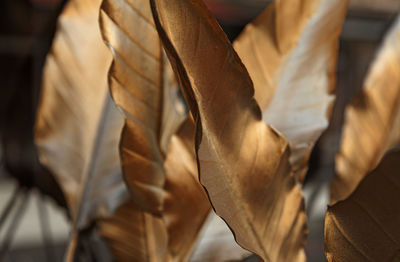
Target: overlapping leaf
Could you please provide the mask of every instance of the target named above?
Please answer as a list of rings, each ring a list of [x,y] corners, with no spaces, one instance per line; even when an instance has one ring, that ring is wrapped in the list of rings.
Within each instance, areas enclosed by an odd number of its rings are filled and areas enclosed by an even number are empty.
[[[192,120],[188,119],[179,130],[177,134],[172,137],[165,164],[166,175],[165,198],[165,204],[162,219],[145,212],[132,201],[121,208],[113,218],[99,222],[101,234],[107,239],[118,261],[187,261],[200,231],[206,219],[211,208],[205,193],[197,180],[197,173],[194,152],[193,138],[194,128]]]
[[[211,210],[211,206],[203,189],[198,180],[197,163],[196,163],[194,143],[194,124],[192,119],[188,118],[183,124],[176,135],[172,137],[167,157],[165,162],[166,178],[166,188],[165,209],[163,214],[163,218],[168,231],[168,244],[170,253],[175,261],[186,261],[190,255],[198,235],[203,227],[207,217]]]
[[[167,247],[163,248],[158,245],[157,249],[169,251],[161,256],[153,257],[151,246],[140,245],[141,238],[151,237],[154,229],[144,228],[145,224],[133,221],[131,227],[126,229],[124,239],[131,237],[128,245],[136,245],[141,246],[143,254],[147,254],[145,261],[166,261],[170,258],[174,261],[183,261],[187,258],[209,212],[210,205],[198,181],[193,141],[194,137],[194,125],[190,118],[185,121],[177,134],[173,136],[184,119],[185,114],[177,95],[177,84],[153,23],[149,1],[145,0],[105,0],[102,5],[100,20],[104,40],[113,52],[114,60],[109,73],[110,86],[114,100],[124,112],[126,117],[125,129],[121,142],[122,163],[124,174],[134,200],[140,208],[137,212],[150,211],[162,218],[164,230],[168,236]],[[122,243],[117,234],[108,238],[110,243]],[[118,253],[117,257],[125,257],[128,261],[133,257]],[[138,231],[144,232],[140,238],[134,234]],[[151,220],[156,220],[152,216],[141,214]],[[121,244],[110,244],[115,248]],[[118,217],[129,214],[125,212]]]
[[[326,255],[329,261],[341,262],[348,261],[398,261],[400,257],[399,249],[400,241],[400,233],[398,222],[400,219],[400,209],[398,203],[400,196],[400,178],[399,174],[400,166],[400,152],[396,151],[388,154],[377,168],[363,179],[355,191],[345,201],[340,201],[328,209],[328,211],[325,221],[325,239]]]
[[[108,93],[106,74],[111,61],[111,55],[102,41],[97,22],[100,0],[71,0],[65,8],[58,21],[58,30],[53,43],[52,49],[47,58],[44,72],[43,87],[40,104],[37,115],[36,130],[36,142],[38,146],[41,161],[52,171],[67,197],[67,203],[72,215],[73,231],[77,231],[83,228],[94,218],[110,215],[121,203],[126,197],[126,188],[122,179],[118,150],[118,143],[122,127],[123,118],[113,104]]]
[[[290,160],[293,167],[298,176],[304,176],[307,169],[308,158],[316,141],[329,124],[330,110],[334,101],[335,79],[338,49],[338,41],[348,4],[348,0],[307,0],[297,1],[277,0],[270,5],[255,21],[247,26],[244,31],[234,43],[235,48],[247,68],[254,83],[255,97],[263,111],[263,120],[282,133],[289,142],[292,152]]]
[[[250,252],[242,248],[235,242],[233,234],[225,222],[212,211],[211,211],[200,233],[189,261],[192,262],[201,262],[205,261],[210,262],[233,261],[240,261],[251,254]]]
[[[114,61],[110,70],[110,88],[115,102],[124,111],[126,118],[125,126],[121,142],[121,153],[123,174],[134,199],[139,206],[155,214],[161,215],[164,197],[163,189],[165,182],[164,157],[167,152],[166,145],[170,137],[184,118],[184,113],[179,114],[173,107],[169,106],[169,111],[164,109],[171,97],[168,97],[171,88],[170,84],[171,80],[167,76],[174,76],[166,71],[169,65],[164,53],[152,20],[149,4],[146,0],[109,0],[103,2],[101,12],[101,23],[103,38],[113,52]],[[162,118],[164,116],[174,117],[172,119]]]
[[[111,218],[98,221],[99,232],[103,238],[107,240],[109,246],[116,261],[122,262],[126,261],[133,262],[143,262],[147,261],[156,262],[165,262],[169,261],[168,248],[168,238],[165,226],[161,218],[158,218],[151,214],[143,211],[132,199],[119,208]]]
[[[336,169],[337,173],[331,185],[331,201],[334,203],[340,200],[346,199],[354,190],[365,175],[370,171],[376,167],[380,160],[386,152],[400,141],[400,77],[399,73],[400,69],[400,20],[398,19],[396,23],[387,36],[383,45],[371,67],[364,85],[362,92],[346,109],[346,118],[342,136],[342,140],[340,150],[336,158]]]
[[[209,13],[202,1],[152,0],[152,9],[158,31],[183,88],[185,96],[197,122],[196,144],[201,183],[206,187],[211,201],[216,211],[227,223],[233,231],[239,244],[257,254],[266,261],[301,261],[305,259],[303,248],[305,237],[305,218],[303,201],[301,193],[295,182],[289,162],[288,145],[284,138],[264,123],[261,118],[261,111],[253,97],[254,93],[251,80],[240,60],[215,20]]]

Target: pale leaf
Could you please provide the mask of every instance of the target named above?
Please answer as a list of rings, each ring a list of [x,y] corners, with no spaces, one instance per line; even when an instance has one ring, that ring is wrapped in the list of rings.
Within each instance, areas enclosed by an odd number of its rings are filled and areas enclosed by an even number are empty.
[[[261,118],[261,112],[253,97],[254,92],[249,75],[226,37],[202,1],[156,0],[151,2],[156,25],[171,62],[177,73],[187,101],[196,119],[196,145],[200,174],[200,180],[206,189],[217,214],[223,218],[235,234],[236,241],[243,247],[257,254],[266,261],[305,261],[303,247],[306,235],[306,221],[302,195],[294,179],[289,162],[288,145],[284,138],[264,123]]]
[[[200,233],[189,261],[192,262],[201,262],[205,261],[210,262],[235,261],[239,261],[252,254],[250,252],[240,247],[235,241],[232,233],[226,223],[212,211],[211,211]]]
[[[329,124],[330,112],[334,99],[339,36],[346,13],[348,1],[340,0],[276,0],[253,22],[246,27],[234,44],[235,48],[248,70],[254,82],[255,96],[263,111],[263,120],[283,134],[288,141],[292,151],[290,161],[297,177],[304,177],[307,170],[308,159],[314,144]]]
[[[123,122],[122,116],[114,106],[108,93],[107,82],[107,71],[111,61],[111,55],[101,39],[97,20],[100,1],[96,0],[70,0],[58,20],[58,29],[44,69],[42,94],[37,116],[35,140],[38,146],[41,161],[52,171],[67,197],[67,203],[72,215],[73,231],[79,231],[90,223],[92,219],[104,216],[108,216],[125,200],[127,191],[122,179],[118,150],[118,144]]]
[[[400,196],[400,178],[399,174],[400,166],[400,152],[396,151],[388,154],[382,161],[380,165],[363,179],[355,191],[345,201],[340,201],[331,207],[329,207],[325,220],[325,249],[328,260],[332,262],[357,261],[399,261],[400,257],[399,247],[400,243],[400,229],[398,225],[400,218],[400,209],[398,203]]]
[[[336,158],[336,175],[331,186],[331,199],[332,203],[345,199],[351,194],[366,174],[377,166],[380,160],[386,152],[400,142],[400,31],[400,19],[398,19],[386,38],[383,45],[371,67],[365,81],[363,90],[350,105],[346,108],[345,115],[345,119],[340,150]]]

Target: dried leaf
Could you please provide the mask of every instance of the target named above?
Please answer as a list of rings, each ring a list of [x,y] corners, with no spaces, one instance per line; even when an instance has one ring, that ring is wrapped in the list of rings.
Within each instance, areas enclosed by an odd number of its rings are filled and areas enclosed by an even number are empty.
[[[171,138],[171,142],[168,154],[165,162],[166,178],[166,184],[165,188],[166,192],[165,205],[163,216],[168,232],[169,243],[168,241],[169,250],[174,260],[172,261],[186,261],[205,222],[207,217],[211,210],[211,206],[208,200],[205,192],[198,180],[197,164],[195,156],[194,139],[195,130],[193,120],[189,117],[183,124],[176,135]]]
[[[44,72],[43,87],[36,125],[36,142],[38,146],[41,161],[54,173],[66,196],[69,208],[72,214],[73,231],[77,231],[88,225],[92,218],[110,215],[121,203],[126,197],[126,188],[122,179],[118,150],[118,142],[122,126],[122,117],[113,104],[108,93],[106,74],[111,61],[111,56],[101,39],[97,21],[100,2],[96,0],[71,0],[65,8],[59,19],[58,28],[51,51],[47,58]]]
[[[186,261],[211,208],[205,193],[197,179],[197,173],[193,142],[194,128],[192,120],[188,119],[183,124],[176,135],[171,138],[171,142],[165,164],[166,175],[165,198],[165,206],[162,219],[143,211],[132,201],[121,208],[113,218],[99,222],[101,235],[107,239],[114,254],[118,261]]]
[[[248,70],[254,82],[255,97],[263,111],[263,120],[283,134],[288,141],[292,151],[290,162],[298,176],[304,176],[307,170],[308,158],[316,141],[329,124],[330,112],[334,99],[338,45],[338,41],[348,4],[348,0],[304,0],[300,1],[276,0],[252,23],[247,26],[234,44],[235,48]]]
[[[262,122],[260,110],[253,97],[254,92],[249,75],[226,37],[202,1],[151,0],[155,23],[174,69],[177,73],[186,98],[196,121],[196,146],[200,172],[200,180],[206,189],[217,214],[225,220],[235,234],[236,240],[243,247],[254,252],[267,261],[301,261],[305,259],[303,248],[306,234],[304,207],[301,193],[295,182],[288,159],[289,155],[287,142],[277,133]]]
[[[121,143],[122,163],[125,177],[134,199],[141,207],[163,217],[165,230],[168,234],[168,250],[170,257],[173,261],[184,261],[188,256],[199,232],[210,210],[210,205],[200,183],[196,180],[197,174],[193,140],[194,136],[194,124],[188,119],[183,125],[176,136],[171,137],[176,131],[185,116],[184,107],[180,104],[177,94],[177,85],[173,72],[165,55],[153,23],[149,2],[144,0],[133,0],[129,1],[115,0],[105,0],[102,5],[100,20],[103,36],[114,55],[114,62],[110,70],[109,76],[111,88],[114,99],[124,112],[127,118],[124,132]],[[127,230],[126,234],[133,234],[129,244],[133,243],[138,240],[133,231]],[[168,257],[157,256],[156,261],[163,261]],[[143,252],[148,252],[150,257],[151,250],[145,247]],[[115,242],[121,242],[115,235]],[[124,258],[129,261],[129,256]]]
[[[176,85],[170,86],[173,75],[168,71],[169,63],[166,58],[155,28],[151,14],[149,2],[145,0],[104,0],[102,6],[100,16],[100,22],[104,40],[113,52],[114,61],[110,70],[109,82],[113,98],[116,103],[123,111],[126,117],[125,127],[121,140],[121,153],[123,173],[133,198],[140,207],[155,214],[160,215],[163,207],[164,195],[163,189],[165,182],[164,157],[167,152],[167,146],[170,137],[176,130],[185,117],[184,112],[179,113],[168,101],[173,100],[168,96],[172,88],[176,89]]]
[[[345,199],[351,194],[366,174],[377,166],[380,160],[386,152],[400,142],[400,77],[399,73],[400,67],[400,18],[396,23],[389,33],[370,70],[366,79],[362,93],[346,108],[345,116],[346,115],[340,150],[336,158],[336,167],[337,173],[331,185],[331,199],[332,203]]]
[[[121,262],[143,262],[147,261],[156,262],[164,262],[168,261],[167,238],[167,233],[162,219],[158,218],[151,214],[143,211],[132,199],[119,208],[113,217],[108,219],[100,220],[97,223],[101,236],[106,239],[113,254],[116,261]]]
[[[195,130],[193,120],[188,119],[183,125],[176,136],[172,136],[170,150],[165,163],[167,178],[166,189],[173,193],[168,193],[165,203],[165,216],[168,227],[170,242],[170,249],[173,254],[183,254],[179,256],[174,256],[182,259],[176,261],[187,261],[187,255],[191,253],[189,261],[205,261],[209,262],[232,261],[241,259],[250,254],[248,251],[238,246],[233,237],[232,233],[226,224],[211,210],[211,206],[203,189],[198,180],[197,164],[195,156],[194,139]],[[173,246],[180,246],[182,250],[187,252],[179,252],[179,249]],[[193,176],[184,175],[188,172]],[[179,196],[185,196],[180,199]],[[190,248],[192,252],[188,253]]]
[[[400,164],[400,152],[398,151],[387,155],[376,169],[365,177],[355,191],[345,200],[337,203],[329,208],[325,221],[325,241],[326,255],[329,261],[399,261],[400,257],[399,247],[400,239],[400,233],[398,222],[400,219],[400,212],[398,201],[400,198],[400,178],[399,174]]]

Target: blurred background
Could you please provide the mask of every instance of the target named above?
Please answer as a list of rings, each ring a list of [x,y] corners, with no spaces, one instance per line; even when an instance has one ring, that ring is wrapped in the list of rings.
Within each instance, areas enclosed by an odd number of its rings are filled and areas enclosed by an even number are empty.
[[[56,20],[66,0],[0,0],[0,7],[0,152],[0,261],[61,261],[68,236],[67,214],[61,208],[65,203],[60,190],[48,172],[39,164],[36,150],[33,143],[33,127],[35,114],[41,83],[41,71],[56,28]],[[379,45],[383,36],[400,10],[400,0],[352,0],[341,38],[337,75],[336,104],[333,110],[331,124],[319,141],[311,157],[311,163],[304,189],[309,220],[310,234],[306,250],[310,262],[319,262],[326,261],[323,252],[323,223],[329,195],[328,189],[330,181],[334,173],[334,157],[339,147],[344,108],[362,87],[364,77]],[[254,19],[272,0],[205,0],[212,11],[231,40],[235,39],[245,25]],[[253,256],[245,261],[257,261]]]

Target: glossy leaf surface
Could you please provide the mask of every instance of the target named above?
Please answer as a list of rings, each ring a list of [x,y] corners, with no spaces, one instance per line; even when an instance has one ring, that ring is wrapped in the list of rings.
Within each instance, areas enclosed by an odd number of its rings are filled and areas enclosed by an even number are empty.
[[[111,55],[101,39],[97,20],[100,1],[94,0],[70,0],[58,20],[58,28],[51,51],[46,60],[40,106],[38,110],[36,126],[36,142],[38,146],[41,160],[55,175],[67,198],[67,203],[72,215],[73,231],[77,231],[88,225],[92,219],[110,215],[121,203],[126,197],[126,188],[122,179],[118,149],[118,143],[123,121],[122,116],[113,104],[108,93],[107,82],[107,71],[111,61]]]
[[[208,192],[209,197],[218,215],[224,219],[233,231],[239,244],[257,254],[266,261],[301,261],[305,259],[303,248],[305,237],[305,220],[304,207],[301,193],[295,182],[289,162],[288,145],[284,138],[264,123],[261,118],[261,111],[253,97],[254,92],[249,75],[226,37],[202,1],[166,1],[156,0],[151,2],[156,25],[171,62],[179,78],[186,99],[196,120],[196,146],[200,172],[200,180]]]
[[[328,209],[325,221],[325,249],[328,260],[333,262],[350,261],[399,261],[400,257],[399,249],[400,239],[400,231],[398,226],[398,222],[400,218],[400,209],[398,203],[400,196],[400,178],[399,174],[400,166],[400,152],[396,151],[388,154],[382,161],[380,165],[363,179],[355,191],[345,201],[340,201]]]
[[[194,123],[188,118],[176,135],[174,135],[185,116],[184,108],[179,99],[174,74],[165,55],[156,31],[150,9],[149,1],[139,0],[124,1],[116,0],[105,0],[102,5],[100,20],[103,36],[105,41],[113,53],[114,61],[109,74],[109,79],[113,98],[126,115],[126,123],[121,142],[121,152],[124,175],[132,194],[133,199],[140,207],[157,215],[162,218],[164,230],[168,233],[168,256],[174,261],[183,261],[187,258],[210,209],[210,205],[202,188],[197,179],[197,168],[194,152]],[[147,253],[151,262],[152,249],[144,247],[143,253]],[[132,235],[131,244],[138,241],[133,232],[126,232]],[[154,261],[162,261],[168,257],[161,256]],[[145,229],[143,237],[152,233]],[[120,242],[116,234],[115,241]],[[139,222],[137,227],[143,227]]]
[[[331,187],[331,200],[333,203],[346,198],[351,194],[366,174],[376,167],[383,156],[387,151],[397,145],[400,141],[400,26],[400,21],[399,18],[388,34],[367,75],[362,92],[356,98],[346,109],[345,122],[343,129],[340,151],[336,157],[336,176],[333,181]]]
[[[349,1],[337,0],[305,0],[299,1],[277,0],[270,5],[257,19],[246,27],[234,44],[236,50],[247,68],[254,83],[255,96],[263,112],[263,120],[282,133],[289,142],[292,152],[290,161],[298,177],[304,177],[307,170],[308,160],[314,144],[329,124],[330,112],[334,99],[339,37]]]
[[[169,96],[173,88],[177,88],[173,80],[173,75],[157,34],[152,18],[148,1],[142,0],[108,0],[103,2],[100,14],[103,38],[113,53],[114,61],[110,70],[109,81],[113,99],[126,115],[125,127],[121,140],[121,152],[122,166],[125,179],[134,199],[140,207],[155,214],[160,215],[163,208],[165,177],[164,160],[170,136],[174,133],[184,118],[184,112],[179,112],[173,107],[178,98]]]
[[[176,134],[171,139],[169,150],[165,163],[166,176],[165,199],[165,206],[162,219],[145,212],[135,204],[132,200],[123,207],[110,219],[99,222],[101,234],[107,239],[114,254],[118,261],[186,261],[189,257],[199,234],[211,209],[210,204],[203,189],[198,181],[193,142],[194,130],[193,122],[190,118],[185,121]]]

